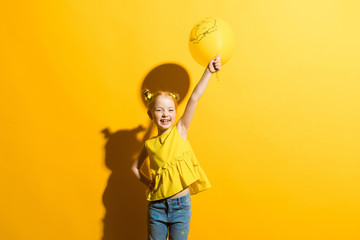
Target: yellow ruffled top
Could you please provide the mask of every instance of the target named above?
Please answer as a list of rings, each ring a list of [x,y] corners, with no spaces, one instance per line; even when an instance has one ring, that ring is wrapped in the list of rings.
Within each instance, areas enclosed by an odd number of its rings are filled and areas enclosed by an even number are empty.
[[[200,165],[190,145],[189,141],[183,139],[180,135],[176,126],[176,125],[168,131],[159,136],[151,138],[144,143],[150,160],[150,166],[151,174],[155,184],[152,190],[147,193],[147,201],[154,201],[164,199],[174,195],[189,187],[191,194],[195,194],[211,187],[210,183]]]

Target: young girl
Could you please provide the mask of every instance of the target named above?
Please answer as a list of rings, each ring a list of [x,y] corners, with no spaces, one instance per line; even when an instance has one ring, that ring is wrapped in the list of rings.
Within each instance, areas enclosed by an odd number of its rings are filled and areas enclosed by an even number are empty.
[[[187,139],[187,133],[194,114],[198,101],[204,92],[207,85],[212,74],[220,70],[221,66],[220,61],[220,57],[218,55],[210,61],[204,73],[189,99],[184,113],[177,123],[175,123],[178,96],[169,92],[158,92],[153,95],[147,90],[144,91],[145,99],[148,103],[148,115],[154,122],[158,130],[158,135],[146,141],[143,149],[137,160],[132,164],[132,171],[138,179],[149,187],[147,198],[149,202],[148,209],[148,236],[150,240],[166,240],[168,235],[170,240],[187,239],[190,224],[191,210],[191,205],[190,194],[195,194],[211,187],[211,186],[204,172],[200,166]],[[147,157],[150,159],[150,169],[152,179],[148,179],[140,170]]]

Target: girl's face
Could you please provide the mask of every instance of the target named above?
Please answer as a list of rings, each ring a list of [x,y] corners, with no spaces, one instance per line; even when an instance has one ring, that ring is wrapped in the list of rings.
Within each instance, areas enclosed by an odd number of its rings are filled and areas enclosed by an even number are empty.
[[[176,109],[175,104],[172,98],[168,96],[160,96],[155,99],[154,106],[154,108],[151,113],[154,121],[157,126],[159,134],[161,134],[168,130],[175,122],[176,114]]]

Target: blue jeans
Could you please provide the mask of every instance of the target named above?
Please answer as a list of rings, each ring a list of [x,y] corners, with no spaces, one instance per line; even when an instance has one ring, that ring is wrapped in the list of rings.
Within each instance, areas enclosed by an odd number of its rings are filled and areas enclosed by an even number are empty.
[[[188,194],[182,197],[169,199],[170,198],[157,201],[153,201],[149,202],[148,209],[148,240],[166,240],[168,235],[170,240],[186,240],[189,232],[191,213],[191,205],[190,192]]]

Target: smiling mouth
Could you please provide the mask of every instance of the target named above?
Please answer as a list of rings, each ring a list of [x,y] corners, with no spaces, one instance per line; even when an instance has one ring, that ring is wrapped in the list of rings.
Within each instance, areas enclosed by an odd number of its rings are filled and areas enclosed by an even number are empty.
[[[161,119],[160,121],[161,123],[165,123],[165,124],[171,121],[168,119]]]

